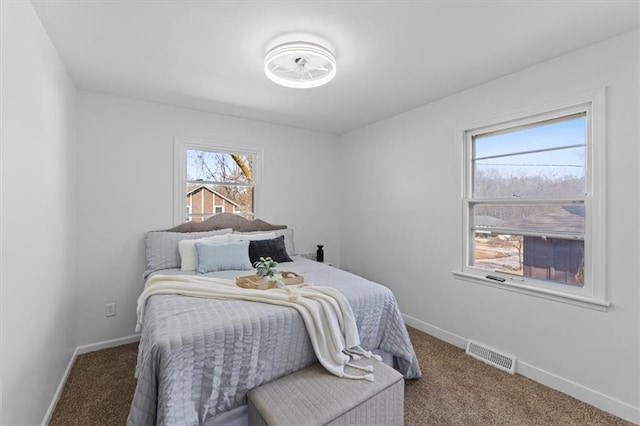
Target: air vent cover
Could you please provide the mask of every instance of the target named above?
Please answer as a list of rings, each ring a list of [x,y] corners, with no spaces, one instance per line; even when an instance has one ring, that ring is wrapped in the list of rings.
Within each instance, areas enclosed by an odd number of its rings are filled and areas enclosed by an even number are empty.
[[[486,346],[473,341],[469,341],[466,348],[466,353],[477,359],[482,361],[499,369],[507,372],[511,374],[515,374],[516,362],[516,358],[513,356],[499,352]]]

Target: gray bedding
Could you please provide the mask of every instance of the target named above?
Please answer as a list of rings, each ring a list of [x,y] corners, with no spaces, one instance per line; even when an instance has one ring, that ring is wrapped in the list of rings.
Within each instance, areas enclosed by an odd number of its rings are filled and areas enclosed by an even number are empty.
[[[303,321],[295,308],[245,301],[201,299],[174,295],[155,295],[148,300],[143,325],[136,372],[138,381],[128,420],[129,425],[172,424],[191,425],[202,424],[212,417],[246,403],[246,395],[249,390],[311,365],[317,361]],[[368,350],[379,349],[394,355],[394,367],[407,378],[418,378],[421,372],[394,296],[387,288],[346,272],[315,262],[295,257],[293,262],[280,264],[278,269],[302,274],[308,282],[336,288],[344,294],[352,306],[361,339],[361,346]],[[206,275],[230,278],[247,274],[247,271],[226,271]],[[180,274],[179,268],[157,272],[164,274]]]

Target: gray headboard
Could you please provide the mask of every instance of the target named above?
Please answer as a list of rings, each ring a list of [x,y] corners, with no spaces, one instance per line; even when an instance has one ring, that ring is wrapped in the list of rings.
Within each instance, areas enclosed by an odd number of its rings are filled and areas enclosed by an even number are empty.
[[[249,220],[235,214],[227,213],[219,213],[201,222],[186,222],[166,230],[172,232],[195,232],[208,231],[229,228],[233,228],[234,231],[244,232],[259,231],[267,231],[287,229],[287,225],[274,225],[259,219]]]

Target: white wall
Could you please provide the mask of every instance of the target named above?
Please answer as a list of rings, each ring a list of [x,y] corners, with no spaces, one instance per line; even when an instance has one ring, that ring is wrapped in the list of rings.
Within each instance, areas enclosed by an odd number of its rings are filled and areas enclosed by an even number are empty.
[[[397,296],[402,310],[413,324],[457,342],[473,339],[517,356],[524,373],[624,417],[640,422],[639,318],[638,223],[639,212],[638,135],[638,32],[633,32],[549,61],[358,130],[341,137],[342,173],[351,177],[345,181],[344,205],[348,219],[342,221],[341,262],[343,267],[390,286]],[[460,140],[455,134],[456,127],[583,91],[608,86],[607,115],[608,182],[607,259],[607,276],[612,306],[606,313],[454,279],[450,272],[459,267],[456,236],[460,235]]]
[[[174,135],[211,140],[218,145],[240,146],[264,149],[264,192],[261,218],[272,223],[285,224],[294,229],[297,251],[303,253],[314,252],[316,244],[325,244],[328,261],[339,259],[339,239],[337,226],[337,178],[332,167],[337,161],[337,138],[328,135],[153,103],[82,91],[78,93],[79,231],[79,259],[78,344],[82,345],[132,335],[134,331],[136,300],[142,289],[142,274],[145,266],[143,237],[146,231],[173,227],[173,195]],[[105,318],[104,304],[111,301],[117,302],[116,317]]]
[[[263,219],[295,228],[298,251],[313,252],[317,243],[325,243],[328,260],[392,287],[403,310],[418,325],[446,336],[478,340],[517,355],[530,374],[544,381],[557,376],[557,386],[627,418],[637,415],[640,404],[638,254],[640,185],[638,171],[638,32],[632,33],[550,61],[337,138],[333,136],[186,109],[87,92],[77,92],[29,2],[2,2],[2,123],[0,211],[1,424],[33,424],[41,421],[76,346],[133,335],[136,299],[141,290],[144,261],[143,232],[173,226],[173,135],[210,139],[217,144],[265,148]],[[608,139],[609,147],[608,272],[612,309],[604,313],[455,280],[449,272],[457,267],[456,242],[451,237],[458,234],[459,152],[453,129],[458,125],[583,90],[608,86]],[[115,300],[118,306],[117,317],[104,318],[104,304]]]
[[[75,329],[76,184],[76,109],[75,88],[30,3],[26,2],[1,2],[2,78],[0,84],[2,90],[1,137],[0,279],[1,295],[1,374],[2,404],[0,415],[0,424],[39,424],[42,420],[76,346]]]

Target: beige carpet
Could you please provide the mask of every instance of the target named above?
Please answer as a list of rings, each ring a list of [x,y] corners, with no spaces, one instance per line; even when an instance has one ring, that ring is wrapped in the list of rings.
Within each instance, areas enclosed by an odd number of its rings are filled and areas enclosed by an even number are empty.
[[[631,424],[563,394],[548,388],[519,375],[510,375],[465,355],[464,351],[414,329],[408,328],[423,372],[421,379],[407,381],[405,387],[405,425],[624,425]],[[124,425],[135,387],[134,373],[138,344],[131,344],[78,356],[52,418],[50,425]]]

